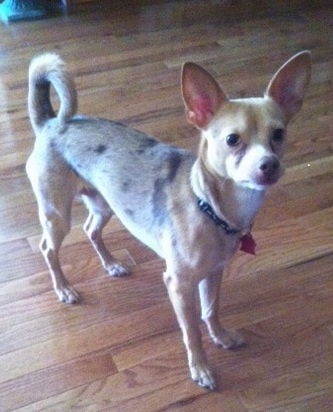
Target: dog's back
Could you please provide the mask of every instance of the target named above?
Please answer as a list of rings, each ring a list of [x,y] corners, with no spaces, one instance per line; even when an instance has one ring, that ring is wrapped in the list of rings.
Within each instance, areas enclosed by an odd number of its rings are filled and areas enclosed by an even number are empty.
[[[164,255],[154,239],[158,236],[159,226],[165,224],[169,215],[168,210],[173,207],[173,203],[189,196],[179,191],[190,191],[190,173],[196,157],[187,151],[164,144],[153,138],[118,122],[83,116],[76,116],[77,100],[74,81],[61,59],[56,54],[46,54],[34,59],[31,64],[29,74],[29,116],[36,135],[36,148],[41,147],[45,158],[52,157],[52,162],[65,162],[62,174],[67,166],[86,184],[94,188],[105,200],[130,231],[159,254]],[[59,113],[55,113],[50,101],[50,85],[55,88],[60,100]],[[182,184],[177,184],[178,174]],[[184,176],[188,185],[184,185]]]

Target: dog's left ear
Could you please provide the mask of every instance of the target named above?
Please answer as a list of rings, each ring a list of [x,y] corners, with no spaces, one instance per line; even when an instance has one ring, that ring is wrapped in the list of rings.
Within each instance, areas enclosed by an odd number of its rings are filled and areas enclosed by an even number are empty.
[[[304,96],[310,80],[311,70],[311,60],[309,51],[304,51],[295,55],[282,66],[273,77],[268,86],[265,95],[270,97],[278,103],[283,110],[288,121],[301,109]]]
[[[182,93],[187,115],[188,121],[200,129],[205,128],[223,103],[228,99],[214,78],[206,71],[195,63],[188,62],[183,65],[182,72]]]

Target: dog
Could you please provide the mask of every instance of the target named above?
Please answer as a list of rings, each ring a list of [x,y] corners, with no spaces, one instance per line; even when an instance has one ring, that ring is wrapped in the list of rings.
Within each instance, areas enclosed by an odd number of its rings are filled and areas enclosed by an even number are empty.
[[[281,160],[286,146],[286,127],[291,118],[300,110],[310,78],[311,60],[308,50],[295,55],[278,70],[269,83],[263,97],[229,99],[212,75],[195,63],[187,62],[182,67],[181,89],[188,121],[200,131],[201,139],[197,156],[188,151],[165,144],[141,132],[114,121],[77,115],[77,94],[72,76],[59,56],[51,52],[35,57],[30,64],[29,75],[28,112],[36,138],[34,149],[27,162],[26,169],[38,202],[40,220],[43,231],[40,247],[49,269],[55,291],[61,302],[74,303],[79,301],[79,295],[66,279],[62,271],[58,256],[61,243],[70,230],[71,206],[74,198],[80,195],[90,212],[84,228],[104,267],[110,276],[126,276],[130,271],[109,253],[102,239],[102,229],[115,213],[130,232],[165,260],[166,268],[163,278],[181,330],[186,348],[191,378],[201,386],[212,390],[216,388],[216,382],[202,345],[199,323],[200,317],[196,312],[196,293],[200,296],[201,316],[214,343],[226,349],[238,348],[246,343],[240,332],[225,330],[218,319],[219,293],[223,269],[239,247],[253,254],[255,244],[251,234],[251,227],[268,189],[278,181],[284,170]],[[50,86],[55,89],[60,101],[58,113],[54,111],[50,98]]]

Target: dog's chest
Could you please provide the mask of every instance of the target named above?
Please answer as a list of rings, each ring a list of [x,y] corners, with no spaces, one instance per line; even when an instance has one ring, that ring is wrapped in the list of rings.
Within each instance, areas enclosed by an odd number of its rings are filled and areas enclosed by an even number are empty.
[[[195,197],[192,196],[189,203],[182,203],[178,208],[177,213],[174,214],[172,222],[169,229],[170,231],[165,249],[173,262],[177,261],[176,267],[190,269],[194,276],[195,272],[199,278],[203,277],[210,273],[220,272],[237,250],[239,246],[239,235],[227,235],[221,228],[217,226],[204,214],[199,209]]]

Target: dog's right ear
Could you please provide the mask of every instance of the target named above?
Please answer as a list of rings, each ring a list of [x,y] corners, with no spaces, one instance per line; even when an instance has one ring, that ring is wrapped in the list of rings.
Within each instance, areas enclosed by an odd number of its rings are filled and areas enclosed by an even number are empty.
[[[196,126],[197,128],[202,129],[206,127],[212,118],[227,98],[217,82],[209,73],[194,63],[188,62],[183,65],[182,72],[182,94],[186,110],[188,121]]]

